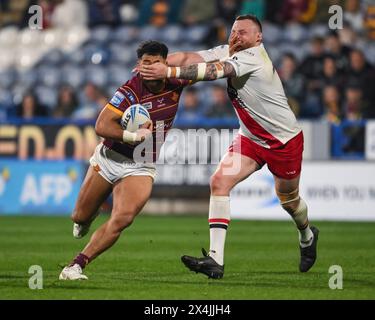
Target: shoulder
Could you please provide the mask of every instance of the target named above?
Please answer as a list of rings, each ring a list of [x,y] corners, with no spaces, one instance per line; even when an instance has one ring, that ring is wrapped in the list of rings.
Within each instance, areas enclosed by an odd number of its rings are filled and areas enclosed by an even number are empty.
[[[142,84],[141,80],[138,75],[136,75],[130,79],[125,83],[118,89],[129,101],[132,104],[138,103],[140,99],[141,93]]]
[[[244,64],[254,65],[263,64],[264,58],[264,57],[268,56],[263,46],[256,46],[258,47],[247,48],[249,49],[242,50],[233,54],[227,61],[241,65]]]
[[[235,60],[243,57],[245,58],[249,58],[251,57],[255,58],[260,54],[260,50],[259,45],[258,47],[254,47],[245,49],[235,53],[230,57]]]

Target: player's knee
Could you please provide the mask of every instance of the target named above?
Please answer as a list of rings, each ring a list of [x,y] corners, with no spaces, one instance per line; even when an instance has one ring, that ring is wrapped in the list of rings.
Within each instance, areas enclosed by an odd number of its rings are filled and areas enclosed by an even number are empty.
[[[297,189],[289,193],[283,193],[276,191],[278,197],[280,201],[280,203],[284,210],[286,210],[289,214],[293,214],[297,209],[299,205],[300,201],[299,190],[297,187]]]
[[[120,213],[113,215],[110,222],[111,228],[112,229],[116,232],[120,232],[131,225],[136,215],[136,210],[131,210],[127,209],[129,210],[125,210]]]
[[[298,199],[286,204],[281,204],[281,205],[285,211],[286,211],[290,214],[293,215],[294,213],[297,209],[299,205],[300,200]]]
[[[227,182],[226,183],[225,178],[222,173],[218,172],[214,174],[213,174],[210,179],[210,184],[211,194],[218,195],[223,195],[229,193],[230,189]]]
[[[123,230],[131,225],[134,219],[132,216],[121,216],[119,217],[111,218],[110,224],[110,228],[112,231],[113,232],[117,233],[123,231]]]

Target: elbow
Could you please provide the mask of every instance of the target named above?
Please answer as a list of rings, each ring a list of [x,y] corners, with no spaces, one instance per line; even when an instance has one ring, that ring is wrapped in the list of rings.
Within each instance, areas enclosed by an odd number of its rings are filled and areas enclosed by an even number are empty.
[[[180,65],[183,66],[187,65],[188,61],[188,54],[184,52],[182,52],[181,55],[181,61]]]
[[[101,121],[97,121],[95,125],[95,132],[98,136],[103,137],[104,133],[104,127]]]
[[[169,66],[183,66],[187,63],[188,59],[188,54],[185,52],[177,52],[170,54],[167,58],[167,62]]]

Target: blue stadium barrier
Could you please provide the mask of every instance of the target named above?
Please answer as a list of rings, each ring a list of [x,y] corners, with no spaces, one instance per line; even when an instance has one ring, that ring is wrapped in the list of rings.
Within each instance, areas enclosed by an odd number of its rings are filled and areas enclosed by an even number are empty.
[[[331,130],[331,157],[336,158],[350,160],[365,160],[364,140],[365,142],[365,130],[366,122],[365,120],[353,121],[346,120],[336,125],[332,125]]]
[[[84,162],[78,161],[39,161],[31,160],[27,161],[11,159],[9,160],[0,160],[0,214],[32,214],[43,215],[41,214],[55,215],[70,214],[73,210],[80,188],[83,179],[85,167]]]

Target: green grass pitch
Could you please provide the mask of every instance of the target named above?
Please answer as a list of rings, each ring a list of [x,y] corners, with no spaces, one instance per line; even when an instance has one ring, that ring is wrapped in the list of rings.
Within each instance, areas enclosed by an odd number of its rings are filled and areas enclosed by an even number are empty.
[[[0,222],[0,299],[172,299],[186,299],[190,300],[213,299],[375,299],[375,223],[323,222],[315,222],[321,231],[318,246],[318,260],[310,272],[303,274],[298,272],[299,251],[296,231],[291,221],[232,221],[227,235],[225,275],[222,280],[211,280],[201,274],[196,274],[187,270],[179,260],[182,254],[200,255],[200,247],[208,248],[209,238],[207,218],[186,216],[164,217],[139,216],[129,229],[124,231],[119,241],[110,249],[88,266],[85,271],[90,280],[78,282],[63,282],[58,280],[60,269],[59,264],[69,262],[87,243],[89,236],[79,240],[74,239],[71,234],[72,224],[69,217],[18,217],[2,216]],[[43,270],[43,290],[31,290],[28,286],[29,277],[28,270],[31,265],[40,265]],[[330,265],[340,265],[343,270],[343,290],[333,290],[328,287],[329,278],[333,275],[328,272]],[[93,226],[93,230],[108,217],[98,217]]]

